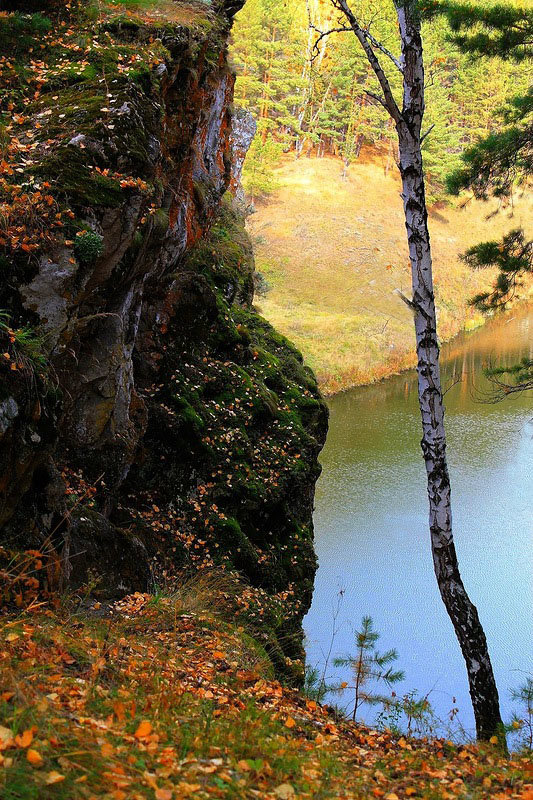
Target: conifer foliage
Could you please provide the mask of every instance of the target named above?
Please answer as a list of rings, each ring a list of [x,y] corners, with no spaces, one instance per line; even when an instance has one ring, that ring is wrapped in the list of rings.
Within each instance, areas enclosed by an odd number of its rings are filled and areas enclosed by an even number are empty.
[[[491,195],[500,199],[504,205],[510,201],[517,190],[526,190],[531,184],[533,173],[533,86],[529,85],[525,92],[510,98],[497,116],[498,128],[468,147],[462,155],[462,166],[448,175],[447,184],[450,193],[457,195],[464,190],[470,190],[477,198],[488,199]],[[429,16],[440,13],[446,16],[450,25],[454,44],[462,51],[475,54],[480,63],[495,55],[504,62],[519,63],[523,74],[531,83],[533,52],[533,9],[509,4],[496,4],[483,7],[439,0],[426,9]],[[490,241],[472,246],[464,255],[464,260],[473,268],[497,267],[498,274],[492,290],[475,296],[471,302],[483,311],[504,307],[519,296],[524,276],[533,274],[533,241],[528,240],[523,230],[515,229],[506,234],[500,242]],[[492,399],[500,399],[507,394],[533,387],[533,365],[526,361],[510,369],[493,368],[486,372],[496,389]]]
[[[279,143],[282,150],[319,157],[328,154],[341,157],[347,166],[358,158],[364,145],[378,146],[387,156],[388,168],[393,167],[398,154],[393,123],[384,119],[379,106],[366,92],[365,88],[377,90],[378,85],[357,43],[338,32],[316,42],[316,32],[339,28],[334,10],[325,0],[248,0],[237,17],[233,32],[232,56],[238,73],[235,98],[238,104],[250,110],[258,120],[259,133],[253,151],[255,172],[269,170],[275,162],[272,148],[264,147],[269,139]],[[493,128],[494,109],[505,104],[508,84],[524,94],[527,88],[527,77],[516,61],[501,62],[498,58],[472,60],[470,51],[462,52],[453,39],[461,34],[453,29],[460,23],[445,14],[439,4],[428,2],[423,30],[427,77],[427,124],[434,127],[423,147],[430,202],[444,198],[446,173],[461,167],[460,154]],[[358,0],[357,7],[362,19],[371,20],[371,31],[385,46],[392,47],[397,32],[397,22],[391,5],[373,0]],[[384,64],[387,77],[396,91],[400,89],[399,76],[394,67]],[[257,179],[252,179],[257,192]]]

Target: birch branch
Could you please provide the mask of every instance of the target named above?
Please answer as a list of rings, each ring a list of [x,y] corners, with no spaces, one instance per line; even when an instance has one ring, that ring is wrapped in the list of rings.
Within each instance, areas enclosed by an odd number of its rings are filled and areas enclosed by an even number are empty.
[[[350,25],[350,26],[361,45],[374,72],[380,84],[385,102],[385,107],[390,115],[398,125],[404,122],[402,114],[396,102],[389,82],[386,76],[379,60],[373,49],[367,34],[362,28],[352,10],[345,0],[332,0],[333,5],[344,14]]]

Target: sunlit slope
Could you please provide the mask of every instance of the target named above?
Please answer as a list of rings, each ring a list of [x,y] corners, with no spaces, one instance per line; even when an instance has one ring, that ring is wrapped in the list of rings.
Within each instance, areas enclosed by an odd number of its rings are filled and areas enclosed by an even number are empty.
[[[256,245],[257,269],[264,275],[271,289],[257,301],[262,313],[301,349],[326,393],[377,379],[414,364],[414,339],[411,313],[395,290],[410,294],[410,277],[399,179],[394,166],[387,170],[387,157],[368,153],[360,161],[350,167],[346,179],[342,179],[342,163],[334,158],[313,159],[288,157],[278,172],[280,187],[247,221]],[[436,295],[441,339],[447,339],[465,327],[473,327],[481,321],[480,315],[468,306],[468,299],[490,283],[491,273],[472,271],[459,260],[459,254],[472,244],[482,240],[497,238],[504,230],[521,225],[531,226],[533,203],[531,197],[516,200],[511,220],[508,210],[488,219],[488,214],[496,208],[495,203],[470,202],[463,207],[441,207],[429,213],[435,265]]]

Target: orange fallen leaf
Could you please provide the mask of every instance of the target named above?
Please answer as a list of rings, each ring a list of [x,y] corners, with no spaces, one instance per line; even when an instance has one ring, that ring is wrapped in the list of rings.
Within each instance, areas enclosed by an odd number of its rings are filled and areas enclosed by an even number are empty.
[[[296,723],[294,719],[293,718],[289,716],[286,721],[284,726],[290,729],[294,727],[295,727]]]
[[[39,752],[34,749],[29,748],[27,751],[26,757],[29,763],[33,766],[38,767],[43,764],[43,759]]]
[[[139,725],[134,735],[138,739],[146,738],[152,732],[152,727],[151,723],[147,720],[143,720]]]
[[[22,748],[26,748],[30,745],[33,740],[33,729],[26,729],[22,734],[18,734],[15,738],[15,743],[18,747]]]
[[[172,800],[173,795],[173,791],[170,789],[163,788],[159,788],[155,790],[155,796],[156,800]]]
[[[177,788],[183,795],[188,796],[197,792],[202,788],[200,784],[192,784],[183,781],[178,784]]]
[[[51,771],[46,775],[45,783],[49,785],[55,784],[65,780],[65,776],[61,774],[56,771]]]
[[[115,701],[113,704],[113,709],[114,713],[119,721],[123,721],[125,718],[126,712],[125,708],[125,704],[121,701]]]
[[[107,757],[111,757],[114,753],[114,747],[108,742],[104,742],[101,747],[101,752],[102,756]]]

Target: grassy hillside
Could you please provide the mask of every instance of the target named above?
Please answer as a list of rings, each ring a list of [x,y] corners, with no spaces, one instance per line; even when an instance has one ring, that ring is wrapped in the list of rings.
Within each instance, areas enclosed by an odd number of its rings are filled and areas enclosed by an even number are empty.
[[[414,338],[411,314],[394,289],[410,294],[410,275],[399,180],[394,163],[387,168],[387,155],[367,150],[359,161],[350,167],[346,179],[342,179],[342,163],[334,158],[313,159],[288,157],[276,174],[280,187],[269,199],[257,205],[257,213],[248,218],[248,226],[256,244],[257,267],[272,288],[258,302],[261,312],[298,346],[317,375],[323,390],[328,394],[356,384],[370,382],[414,364]],[[475,242],[498,237],[502,231],[522,224],[531,227],[533,199],[517,199],[512,220],[506,211],[487,219],[496,204],[472,201],[464,207],[441,207],[433,209],[429,217],[434,253],[436,293],[441,340],[448,339],[461,330],[479,325],[483,320],[466,302],[490,282],[491,274],[470,271],[460,260],[458,255]]]
[[[302,800],[306,798],[467,799],[533,800],[533,764],[525,757],[502,760],[495,746],[456,745],[447,741],[413,740],[335,720],[329,709],[274,681],[268,657],[258,644],[223,613],[225,584],[199,580],[167,596],[132,595],[106,609],[96,604],[81,611],[72,601],[53,611],[40,608],[0,616],[0,794],[3,800],[145,800],[232,798],[274,800]]]

